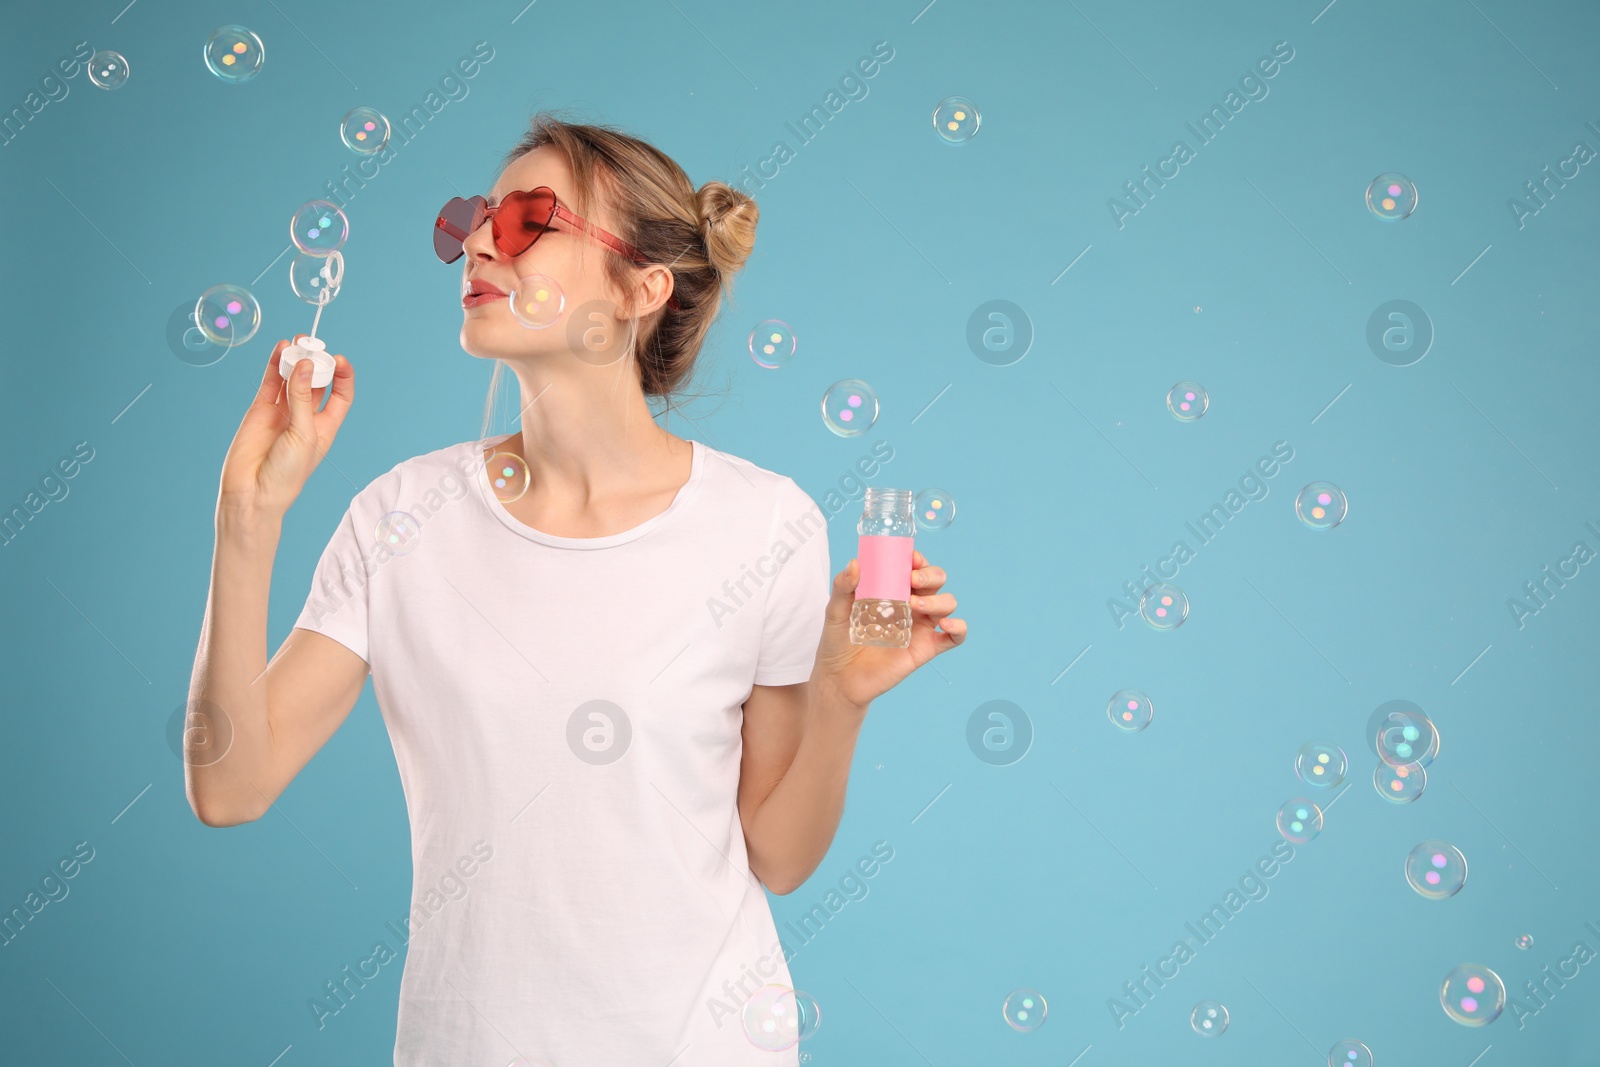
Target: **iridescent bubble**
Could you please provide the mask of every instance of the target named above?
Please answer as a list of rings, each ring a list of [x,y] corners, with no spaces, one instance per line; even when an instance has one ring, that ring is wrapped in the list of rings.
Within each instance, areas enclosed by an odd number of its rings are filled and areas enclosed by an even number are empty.
[[[1348,514],[1348,502],[1344,493],[1337,486],[1327,482],[1313,482],[1304,487],[1295,501],[1296,514],[1305,526],[1319,530],[1331,529],[1339,524]]]
[[[1146,588],[1141,595],[1140,604],[1141,615],[1152,628],[1165,631],[1175,629],[1183,623],[1187,616],[1189,608],[1188,598],[1181,588],[1168,583],[1156,583]]]
[[[1371,1050],[1363,1043],[1354,1039],[1344,1039],[1333,1045],[1328,1054],[1328,1067],[1373,1067],[1374,1061]]]
[[[1525,934],[1521,934],[1515,940],[1515,945],[1518,949],[1525,950],[1531,947],[1533,943],[1533,939],[1531,935]]]
[[[1374,742],[1375,750],[1382,761],[1395,766],[1409,763],[1430,764],[1437,756],[1440,746],[1440,737],[1437,729],[1424,712],[1413,705],[1409,707],[1395,706],[1377,721]],[[1407,702],[1389,702],[1395,705]]]
[[[290,233],[292,242],[301,252],[314,256],[328,256],[342,247],[349,234],[349,219],[336,204],[325,200],[313,200],[301,205],[291,218]]]
[[[956,502],[946,491],[936,488],[928,488],[920,491],[915,497],[913,511],[919,527],[926,530],[935,531],[947,528],[955,516]]]
[[[1204,1000],[1195,1005],[1191,1013],[1191,1026],[1196,1033],[1205,1036],[1217,1036],[1224,1032],[1228,1025],[1228,1012],[1225,1006],[1218,1001]]]
[[[486,464],[486,476],[497,499],[502,503],[510,503],[520,498],[526,491],[530,483],[530,473],[525,461],[520,455],[506,450],[491,455]]]
[[[97,87],[107,90],[119,89],[127,82],[130,72],[128,61],[120,53],[109,50],[102,50],[93,54],[87,65],[87,73],[90,81]]]
[[[512,314],[522,326],[532,329],[542,329],[550,327],[558,321],[565,306],[565,293],[553,278],[536,273],[520,277],[516,285],[508,296],[508,302]]]
[[[385,514],[376,522],[375,539],[379,545],[387,547],[390,554],[400,556],[409,553],[419,541],[421,532],[420,525],[410,513],[398,511]]]
[[[308,255],[304,253],[296,253],[290,263],[290,278],[292,291],[302,300],[313,305],[329,302],[338,295],[338,286],[332,284],[333,274],[333,257]]]
[[[1445,978],[1441,985],[1440,1000],[1446,1014],[1455,1021],[1465,1026],[1481,1027],[1497,1019],[1505,1007],[1506,997],[1504,984],[1494,970],[1482,965],[1469,963],[1457,966]]]
[[[215,30],[206,41],[204,55],[206,66],[217,78],[230,83],[240,83],[250,80],[260,71],[264,60],[264,49],[261,39],[252,31],[239,25],[225,25]]]
[[[1107,712],[1111,722],[1120,729],[1126,732],[1139,732],[1146,728],[1153,720],[1153,704],[1146,694],[1136,689],[1122,689],[1113,694],[1108,703]]]
[[[1386,220],[1398,220],[1409,216],[1416,208],[1418,201],[1418,193],[1413,183],[1404,175],[1396,173],[1385,173],[1372,180],[1366,192],[1366,202],[1373,215]]]
[[[763,368],[776,369],[786,364],[795,353],[797,346],[797,339],[789,325],[781,320],[772,319],[760,322],[751,331],[748,341],[749,351],[754,361]]]
[[[933,126],[939,137],[948,144],[962,144],[975,137],[981,124],[981,115],[977,107],[968,99],[956,95],[940,101],[933,115]]]
[[[1330,743],[1312,741],[1302,746],[1297,755],[1295,769],[1297,776],[1311,786],[1330,787],[1339,784],[1345,776],[1349,762],[1342,748]]]
[[[808,993],[795,989],[794,993],[798,1022],[798,1039],[804,1041],[813,1037],[820,1025],[820,1008],[815,999]]]
[[[243,287],[224,283],[208,289],[199,298],[195,307],[195,324],[208,341],[221,346],[236,346],[251,340],[260,324],[261,312],[259,304],[250,292]]]
[[[348,148],[359,155],[370,156],[381,152],[387,145],[391,132],[390,122],[385,115],[375,109],[363,106],[352,109],[341,120],[340,138]]]
[[[1393,765],[1381,761],[1374,772],[1374,786],[1378,793],[1391,802],[1397,804],[1409,803],[1417,799],[1425,789],[1427,780],[1426,772],[1420,763]]]
[[[742,1013],[744,1032],[752,1044],[763,1050],[780,1051],[794,1047],[800,1039],[800,1016],[794,991],[788,987],[776,984],[769,984],[756,991],[745,1004]]]
[[[1166,405],[1173,416],[1180,421],[1194,421],[1204,414],[1209,405],[1209,398],[1205,389],[1196,382],[1182,381],[1172,387],[1166,397]]]
[[[1294,798],[1285,803],[1278,812],[1276,821],[1279,832],[1287,840],[1296,844],[1304,844],[1315,838],[1323,827],[1323,813],[1316,803],[1304,798]]]
[[[846,437],[858,436],[866,432],[875,423],[879,408],[877,395],[867,383],[860,380],[848,379],[833,383],[822,398],[821,409],[824,423],[833,433]]]
[[[1429,899],[1440,900],[1455,895],[1463,886],[1467,876],[1467,864],[1463,854],[1454,846],[1444,841],[1425,841],[1414,848],[1407,858],[1405,869],[1406,880],[1417,893]]]
[[[1013,991],[1006,997],[1002,1007],[1003,1016],[1006,1022],[1012,1029],[1023,1032],[1030,1032],[1043,1025],[1047,1018],[1048,1008],[1044,998],[1037,990],[1022,988]]]

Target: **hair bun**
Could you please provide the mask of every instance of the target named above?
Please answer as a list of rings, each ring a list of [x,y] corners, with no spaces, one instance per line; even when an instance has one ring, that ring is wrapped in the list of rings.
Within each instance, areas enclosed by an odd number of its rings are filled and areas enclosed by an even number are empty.
[[[721,181],[708,181],[698,189],[697,200],[701,234],[705,241],[709,260],[721,274],[730,275],[741,269],[753,250],[759,209],[751,197]]]

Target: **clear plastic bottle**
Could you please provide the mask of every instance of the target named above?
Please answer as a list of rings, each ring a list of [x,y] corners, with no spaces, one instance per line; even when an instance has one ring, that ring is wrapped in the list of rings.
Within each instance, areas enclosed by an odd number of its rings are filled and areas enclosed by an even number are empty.
[[[865,493],[863,514],[858,524],[860,573],[850,624],[850,641],[854,644],[903,648],[909,645],[912,629],[910,598],[913,547],[916,524],[912,509],[914,493],[910,490],[868,488]]]

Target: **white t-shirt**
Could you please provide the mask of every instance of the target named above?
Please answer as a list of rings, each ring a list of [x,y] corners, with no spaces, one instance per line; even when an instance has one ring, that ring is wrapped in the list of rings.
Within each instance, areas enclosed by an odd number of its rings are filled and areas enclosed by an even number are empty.
[[[831,584],[826,515],[793,480],[694,441],[691,476],[666,510],[630,530],[601,538],[560,538],[532,529],[511,516],[490,486],[481,451],[509,435],[451,446],[403,461],[356,494],[322,555],[298,626],[326,634],[366,659],[394,750],[409,814],[414,865],[410,935],[400,991],[396,1067],[508,1067],[519,1055],[568,1067],[784,1067],[798,1063],[797,1050],[763,1051],[747,1036],[741,1014],[750,995],[767,982],[793,986],[764,889],[750,872],[737,801],[743,703],[756,685],[806,682],[814,665]]]

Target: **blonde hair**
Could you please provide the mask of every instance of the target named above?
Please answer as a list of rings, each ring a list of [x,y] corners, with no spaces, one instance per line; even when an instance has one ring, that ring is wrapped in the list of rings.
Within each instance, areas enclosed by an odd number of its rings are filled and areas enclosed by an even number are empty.
[[[634,350],[644,395],[667,400],[693,377],[697,356],[736,274],[752,254],[759,211],[752,197],[718,180],[707,181],[697,191],[681,167],[659,149],[614,127],[566,122],[551,112],[535,113],[524,136],[505,156],[501,170],[537,148],[550,147],[562,153],[573,177],[573,210],[587,221],[600,197],[614,214],[613,234],[640,251],[647,261],[669,267],[679,308],[661,307],[636,323]],[[604,250],[606,277],[622,291],[629,291],[637,265],[608,246],[582,240],[580,256],[591,247]],[[485,410],[483,436],[487,436],[504,361],[496,360]]]

